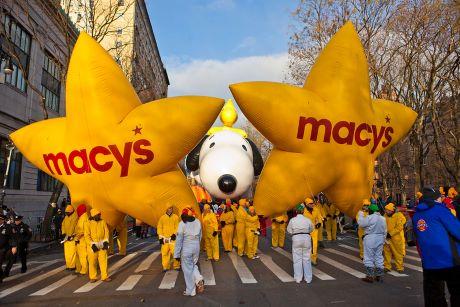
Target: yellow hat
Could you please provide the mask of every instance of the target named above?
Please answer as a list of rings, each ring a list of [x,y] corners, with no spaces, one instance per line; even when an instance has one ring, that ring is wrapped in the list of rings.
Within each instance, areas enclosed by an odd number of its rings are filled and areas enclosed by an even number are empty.
[[[101,213],[98,209],[94,208],[90,210],[90,214],[92,218],[93,217]]]
[[[238,205],[242,205],[246,204],[246,199],[245,198],[241,198],[238,203],[240,204]]]
[[[369,199],[364,199],[362,203],[364,205],[365,205],[369,206],[370,204],[370,203]]]
[[[249,209],[249,213],[255,213],[255,209],[254,206],[250,206]]]
[[[419,191],[416,193],[416,198],[419,199],[424,195]]]
[[[211,208],[209,204],[205,204],[203,208],[205,210],[210,210],[210,208]]]
[[[67,213],[74,212],[74,209],[72,205],[67,205],[65,209],[66,214]]]
[[[392,203],[390,203],[386,205],[385,208],[387,210],[391,211],[395,211],[395,205]]]
[[[458,193],[454,187],[450,187],[452,188],[449,188],[448,193],[448,197],[453,198],[458,195]]]
[[[306,204],[310,204],[315,202],[310,198],[306,198],[305,201]]]
[[[443,186],[440,186],[439,188],[439,192],[443,195],[447,194],[446,193]]]

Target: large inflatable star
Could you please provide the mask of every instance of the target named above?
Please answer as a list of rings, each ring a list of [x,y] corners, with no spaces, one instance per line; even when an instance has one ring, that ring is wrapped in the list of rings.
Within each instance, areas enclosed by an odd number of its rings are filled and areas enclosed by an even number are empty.
[[[275,145],[267,161],[257,185],[254,201],[258,213],[265,215],[277,214],[292,208],[306,198],[323,191],[334,204],[344,213],[354,217],[361,204],[363,199],[369,197],[373,183],[374,161],[378,156],[393,146],[409,131],[417,116],[414,111],[398,103],[381,99],[371,99],[370,92],[367,61],[359,38],[352,24],[348,21],[332,38],[320,55],[309,73],[303,88],[280,83],[264,82],[248,82],[231,85],[230,88],[243,113],[264,136]]]
[[[73,51],[68,70],[66,85],[66,117],[46,120],[29,125],[11,134],[11,139],[30,162],[43,171],[65,183],[70,190],[72,203],[76,205],[83,203],[101,210],[103,218],[111,225],[116,225],[128,214],[154,226],[168,206],[173,205],[178,211],[187,206],[193,206],[198,210],[193,193],[177,164],[198,142],[211,126],[223,106],[224,100],[210,97],[178,97],[162,99],[150,103],[142,104],[133,88],[112,58],[99,44],[83,32],[79,37]]]

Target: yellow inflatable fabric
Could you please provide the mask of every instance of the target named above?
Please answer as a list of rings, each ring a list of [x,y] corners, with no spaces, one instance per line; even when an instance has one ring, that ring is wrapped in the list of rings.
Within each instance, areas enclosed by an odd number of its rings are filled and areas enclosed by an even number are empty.
[[[84,203],[101,210],[103,219],[111,226],[119,225],[126,213],[154,226],[170,204],[175,206],[174,211],[179,214],[184,207],[193,205],[195,211],[199,212],[194,196],[177,164],[199,141],[206,133],[218,115],[224,103],[223,99],[195,96],[173,97],[142,104],[133,88],[111,56],[89,35],[81,33],[71,55],[66,84],[66,117],[46,120],[29,125],[11,134],[11,139],[28,160],[44,172],[65,183],[70,190],[72,200],[76,203]]]
[[[354,217],[359,209],[362,199],[370,197],[373,181],[374,161],[378,156],[389,149],[409,132],[418,114],[402,104],[382,99],[372,99],[370,95],[368,68],[364,51],[358,35],[351,22],[347,22],[331,39],[316,61],[307,78],[303,88],[280,83],[268,82],[247,82],[230,85],[230,90],[245,116],[274,146],[260,177],[254,199],[254,204],[258,213],[267,216],[273,216],[291,209],[307,197],[324,191],[329,199],[343,212]]]

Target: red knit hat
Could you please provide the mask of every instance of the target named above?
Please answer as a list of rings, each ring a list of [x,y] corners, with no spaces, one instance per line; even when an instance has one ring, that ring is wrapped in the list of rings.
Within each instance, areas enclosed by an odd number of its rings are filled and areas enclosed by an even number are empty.
[[[78,217],[79,217],[88,211],[87,210],[87,209],[85,204],[80,204],[77,208],[77,213]]]

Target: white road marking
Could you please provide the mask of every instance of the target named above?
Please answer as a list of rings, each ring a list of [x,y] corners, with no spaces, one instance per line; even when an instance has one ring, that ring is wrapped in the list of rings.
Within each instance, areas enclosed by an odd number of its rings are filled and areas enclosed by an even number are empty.
[[[161,252],[157,251],[155,252],[154,252],[144,259],[136,269],[134,272],[137,273],[139,273],[146,270],[150,268],[151,265],[160,254],[160,253]]]
[[[117,272],[121,267],[127,263],[137,255],[137,252],[136,252],[123,257],[122,259],[117,262],[112,266],[110,267],[109,265],[109,273],[108,271],[109,276]],[[87,292],[91,291],[103,282],[102,280],[98,280],[98,281],[93,283],[89,282],[78,289],[74,291],[74,293],[78,293]]]
[[[343,244],[339,244],[339,246],[353,251],[359,252],[359,249],[352,247],[348,245]],[[406,255],[405,258],[420,262],[421,260],[420,258]],[[406,264],[407,263],[403,264],[409,268],[411,268],[415,269],[413,268],[418,266],[409,265],[411,264],[406,265]],[[422,269],[419,267],[418,267],[418,268]],[[418,270],[417,268],[416,270]]]
[[[178,275],[179,272],[175,270],[168,270],[165,274],[163,278],[159,287],[159,289],[173,289],[175,285]]]
[[[29,295],[32,296],[42,296],[47,294],[66,284],[71,281],[77,277],[76,275],[69,275],[65,277],[46,287],[31,294]]]
[[[118,291],[123,291],[132,290],[137,283],[139,282],[142,277],[142,275],[131,275],[115,290]]]
[[[318,259],[319,259],[324,262],[354,276],[360,278],[364,278],[366,275],[363,273],[345,265],[334,260],[326,256],[322,255],[318,255]]]
[[[65,266],[62,266],[46,273],[40,275],[32,279],[28,280],[10,288],[4,289],[4,290],[0,292],[0,298],[6,297],[7,296],[13,293],[23,289],[34,284],[42,281],[47,278],[57,274],[65,270]]]
[[[51,265],[61,261],[63,261],[59,259],[57,259],[48,262],[29,270],[25,273],[21,274],[19,274],[5,278],[3,281],[5,282],[10,281],[23,277],[40,270]]]
[[[404,263],[404,267],[406,267],[413,270],[420,272],[424,272],[423,271],[422,267],[414,265],[408,263]],[[393,259],[392,262],[393,263],[394,263]]]
[[[319,279],[322,280],[336,280],[333,277],[325,273],[313,266],[312,267],[313,275]],[[278,247],[279,248],[271,248],[275,250],[275,251],[286,257],[292,261],[292,254],[285,250]]]
[[[327,248],[325,251],[344,257],[358,263],[363,264],[363,263],[361,259],[355,256],[350,255],[336,250]],[[397,277],[406,277],[409,275],[399,273],[397,272],[391,271],[387,274]]]
[[[199,265],[200,263],[200,271],[203,277],[205,286],[206,285],[216,285],[215,277],[214,274],[213,270],[212,261],[207,261],[203,258],[205,257],[200,256]]]
[[[242,258],[237,255],[233,250],[232,252],[228,253],[233,265],[235,268],[243,284],[252,283],[257,283],[257,281],[246,265]]]
[[[286,272],[280,267],[276,264],[270,256],[264,254],[259,250],[258,249],[258,254],[261,260],[261,262],[283,282],[294,282],[295,280],[291,275]]]

